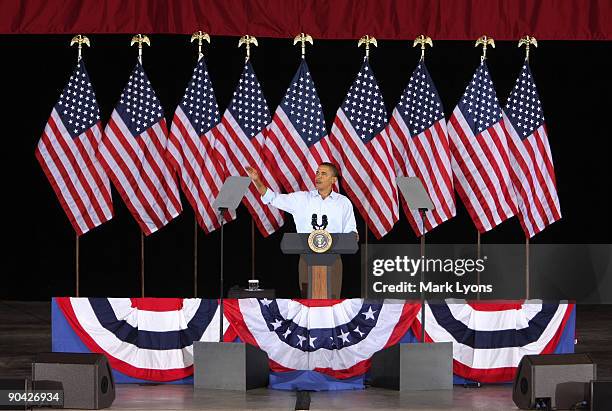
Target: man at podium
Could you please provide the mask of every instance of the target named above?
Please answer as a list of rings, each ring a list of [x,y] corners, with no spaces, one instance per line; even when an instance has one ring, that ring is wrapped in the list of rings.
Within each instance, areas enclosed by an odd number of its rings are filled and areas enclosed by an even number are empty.
[[[341,178],[335,164],[324,162],[319,165],[315,177],[315,190],[309,191],[302,191],[285,194],[277,193],[271,190],[261,181],[258,171],[251,167],[246,167],[247,172],[262,197],[262,202],[292,214],[296,228],[297,233],[310,233],[313,229],[313,221],[316,217],[319,223],[325,215],[327,221],[327,231],[331,233],[354,233],[358,236],[352,202],[345,196],[332,190],[333,186]],[[331,298],[340,298],[340,294],[342,282],[342,264],[339,257],[331,270]],[[307,278],[307,270],[305,260],[300,257],[300,287],[302,291],[302,296],[306,296]]]

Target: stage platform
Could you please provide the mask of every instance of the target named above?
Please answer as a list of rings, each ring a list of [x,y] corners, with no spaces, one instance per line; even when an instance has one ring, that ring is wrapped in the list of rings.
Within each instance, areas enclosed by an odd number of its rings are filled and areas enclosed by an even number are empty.
[[[378,409],[457,410],[511,410],[516,408],[511,401],[511,385],[485,385],[480,388],[466,388],[456,385],[452,391],[442,392],[435,391],[407,394],[375,388],[368,388],[364,390],[337,392],[311,392],[311,409]],[[123,384],[117,386],[117,397],[111,410],[157,410],[258,409],[294,409],[296,396],[295,392],[260,389],[247,392],[199,391],[194,393],[192,386]],[[30,375],[30,364],[35,353],[51,350],[51,327],[50,302],[30,302],[0,301],[0,378],[22,377]],[[612,306],[584,306],[578,305],[576,324],[578,342],[575,352],[590,352],[597,363],[599,378],[612,378],[612,347],[609,343],[612,339]]]

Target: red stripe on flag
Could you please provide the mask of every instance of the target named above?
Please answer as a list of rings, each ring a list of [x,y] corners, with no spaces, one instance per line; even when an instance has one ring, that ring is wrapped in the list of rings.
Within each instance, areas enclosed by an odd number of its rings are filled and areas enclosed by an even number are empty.
[[[91,228],[97,225],[91,219],[88,211],[89,207],[84,201],[90,199],[87,193],[91,192],[92,188],[86,178],[78,162],[69,146],[65,136],[61,133],[52,115],[49,117],[48,124],[53,134],[54,140],[60,145],[62,152],[70,166],[69,170],[57,157],[57,161],[54,161],[57,167],[61,166],[63,176],[67,178],[70,174],[76,178],[85,197],[78,193],[78,188],[75,184],[76,182],[71,179],[72,186],[76,193],[77,197],[73,197],[79,207],[81,214],[86,215],[90,222],[87,222],[87,226]],[[95,202],[90,204],[95,213],[95,217],[100,221],[104,220],[104,214],[96,197]],[[51,142],[51,136],[47,136],[48,141],[53,151],[59,156]],[[69,137],[71,144],[74,144],[71,137]]]

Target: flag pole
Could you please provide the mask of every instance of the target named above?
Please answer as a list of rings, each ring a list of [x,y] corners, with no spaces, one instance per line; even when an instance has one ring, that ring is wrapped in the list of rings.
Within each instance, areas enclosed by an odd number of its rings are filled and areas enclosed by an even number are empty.
[[[375,38],[368,35],[363,35],[358,41],[358,47],[365,46],[365,51],[364,60],[368,60],[369,56],[370,46],[372,45],[377,47],[377,41]],[[366,266],[368,263],[368,235],[369,227],[368,222],[366,218],[364,218],[365,226],[365,260]],[[366,280],[367,282],[367,277]]]
[[[140,235],[140,256],[141,264],[140,271],[141,293],[141,297],[144,298],[145,296],[145,255],[144,238],[144,234],[141,230]]]
[[[487,57],[487,47],[489,46],[495,49],[495,44],[494,39],[486,35],[483,35],[477,39],[475,43],[475,47],[482,46],[481,63],[485,61]],[[481,234],[479,230],[477,230],[477,258],[480,259],[481,253]],[[479,301],[480,297],[480,291],[479,293],[480,285],[480,272],[477,272],[477,286],[478,284],[477,298]]]
[[[75,234],[75,285],[76,297],[79,297],[80,293],[80,241],[79,234]],[[83,44],[90,47],[90,43],[89,39],[85,36],[79,34],[75,36],[71,39],[70,46],[77,45],[78,50],[77,59],[77,64],[81,62],[82,56],[82,52]]]
[[[76,234],[75,237],[75,265],[76,287],[76,297],[79,297],[80,283],[80,239],[78,234]]]
[[[245,63],[249,61],[250,57],[250,49],[251,45],[258,46],[258,43],[256,38],[247,34],[243,36],[239,39],[238,47],[240,48],[244,43],[246,50]],[[251,279],[254,280],[255,278],[255,236],[254,232],[255,230],[254,225],[254,221],[255,220],[251,219],[251,274]]]
[[[141,239],[140,244],[140,252],[141,262],[140,273],[141,297],[144,298],[145,296],[145,252],[144,237],[144,233],[141,229],[140,234]],[[143,62],[142,54],[143,56],[143,44],[150,46],[150,40],[146,35],[138,34],[131,38],[130,46],[137,45],[138,49],[138,61],[142,66]]]
[[[194,280],[194,297],[198,297],[198,227],[197,216],[194,212],[194,249],[193,254],[194,270],[193,274]],[[203,41],[210,43],[210,37],[207,33],[200,31],[195,31],[191,37],[190,42],[194,43],[193,42],[197,40],[198,50],[198,61],[204,57],[202,49]]]
[[[525,266],[525,295],[526,295],[525,299],[528,300],[530,297],[530,242],[528,237],[526,237],[525,244],[525,251],[526,255]]]
[[[364,219],[365,226],[363,235],[364,241],[364,245],[363,250],[364,248],[365,259],[364,263],[366,268],[366,277],[363,281],[365,285],[368,283],[368,276],[370,273],[370,267],[368,263],[368,220]],[[368,289],[367,284],[365,288],[365,296],[367,299],[368,295]]]
[[[224,324],[224,219],[223,214],[228,208],[219,208],[220,220],[221,227],[220,232],[220,270],[219,285],[220,289],[219,304],[219,342],[224,342],[224,332],[223,328]]]
[[[526,236],[525,243],[525,257],[526,255],[525,264],[525,298],[527,301],[530,297],[530,243],[529,238],[530,237]],[[537,41],[534,37],[527,35],[519,39],[518,46],[519,48],[525,46],[526,53],[525,56],[525,61],[529,63],[530,50],[530,46],[538,47]]]
[[[425,295],[423,286],[425,278],[425,271],[421,267],[421,329],[421,343],[425,343],[425,312],[426,308],[425,303]],[[421,220],[421,228],[422,234],[420,237],[420,251],[421,257],[425,257],[425,244],[426,240],[425,238],[426,234],[424,225],[425,221],[425,209],[419,209]]]
[[[480,259],[481,253],[481,234],[479,230],[477,230],[477,259]],[[480,286],[480,273],[481,272],[477,271],[477,296],[477,300],[480,300],[480,290],[479,292]]]
[[[194,273],[193,271],[194,279],[194,297],[197,298],[198,294],[198,224],[196,216],[194,212],[194,232],[193,236],[194,240],[193,259],[194,265]]]
[[[364,235],[364,252],[365,256],[366,276],[365,280],[366,288],[365,286],[366,294],[365,296],[367,299],[368,295],[368,287],[367,287],[369,271],[368,256],[368,223],[367,219],[364,219],[365,226]]]
[[[253,218],[251,218],[251,258],[252,256],[251,263],[251,279],[255,281],[255,224]]]

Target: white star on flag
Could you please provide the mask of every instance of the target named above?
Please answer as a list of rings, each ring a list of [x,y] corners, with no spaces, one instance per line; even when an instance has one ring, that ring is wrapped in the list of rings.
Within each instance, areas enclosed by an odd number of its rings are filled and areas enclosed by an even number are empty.
[[[315,348],[314,341],[318,338],[316,337],[309,337],[309,345],[313,348]]]
[[[299,338],[299,343],[300,347],[302,346],[303,342],[303,341],[307,340],[305,339],[307,338],[301,335],[297,335],[298,340]]]
[[[361,338],[364,334],[366,334],[359,330],[359,327],[358,327],[357,327],[352,331],[358,333],[360,336]]]
[[[360,314],[364,315],[366,320],[370,319],[374,320],[374,313],[378,311],[375,310],[373,311],[370,305],[367,312],[362,313]]]
[[[343,343],[348,343],[350,342],[348,338],[349,333],[341,330],[340,336],[337,337],[340,338],[341,338]]]

